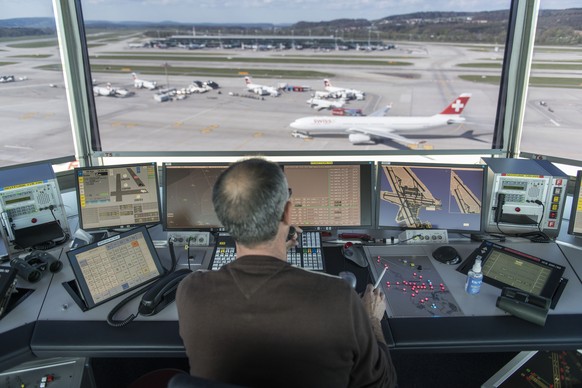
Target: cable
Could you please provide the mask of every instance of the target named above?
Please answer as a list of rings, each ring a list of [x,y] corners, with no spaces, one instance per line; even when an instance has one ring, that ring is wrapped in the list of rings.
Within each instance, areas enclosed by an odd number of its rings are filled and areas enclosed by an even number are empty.
[[[110,326],[115,327],[121,327],[127,325],[135,319],[139,313],[133,313],[129,315],[129,316],[122,320],[115,320],[114,317],[117,312],[125,305],[136,297],[144,293],[149,290],[152,285],[145,287],[137,292],[130,295],[123,300],[114,307],[110,312],[107,317],[107,322]]]
[[[191,259],[193,259],[193,258],[190,254],[190,249],[192,237],[193,236],[189,236],[187,242],[187,247],[186,245],[187,253],[187,259],[188,267],[191,271]]]
[[[404,242],[415,239],[415,238],[420,237],[423,235],[421,234],[417,234],[407,239],[401,240],[399,240],[398,244],[404,243]]]
[[[172,262],[171,267],[170,269],[166,271],[166,274],[174,271],[177,265],[177,259],[175,253],[173,241],[173,238],[169,238],[168,240],[168,244],[171,258]]]

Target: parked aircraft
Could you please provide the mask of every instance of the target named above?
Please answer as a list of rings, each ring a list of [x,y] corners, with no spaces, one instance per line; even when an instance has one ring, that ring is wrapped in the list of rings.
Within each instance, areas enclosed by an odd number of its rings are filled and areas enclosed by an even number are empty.
[[[212,90],[212,88],[208,86],[204,83],[196,80],[192,82],[192,83],[188,88],[189,93],[204,93],[210,90]]]
[[[326,91],[315,91],[315,93],[311,95],[316,98],[332,98],[331,95],[331,93]]]
[[[108,85],[104,87],[100,86],[93,86],[93,91],[95,96],[114,96],[115,93],[113,89],[110,84],[106,84]]]
[[[206,46],[206,44],[201,44],[191,43],[188,45],[188,49],[192,50],[199,49],[204,49]]]
[[[95,96],[121,97],[126,97],[134,93],[130,92],[126,89],[120,88],[113,88],[109,82],[106,87],[100,86],[93,86],[93,91]]]
[[[342,108],[346,102],[342,100],[337,101],[333,100],[319,99],[314,97],[307,100],[307,103],[310,104],[310,107],[317,110],[327,109]]]
[[[329,92],[332,97],[337,98],[364,100],[365,98],[365,92],[359,90],[332,86],[330,79],[324,79],[324,87],[327,92]]]
[[[292,136],[296,137],[307,138],[316,133],[347,133],[349,141],[353,144],[363,144],[376,143],[384,139],[391,140],[409,146],[417,143],[405,137],[409,132],[454,124],[464,123],[465,119],[461,115],[471,95],[467,94],[462,94],[448,105],[439,113],[432,116],[412,116],[390,117],[369,116],[359,117],[345,117],[335,116],[327,117],[317,116],[300,118],[289,125],[294,129]]]
[[[364,116],[362,109],[356,108],[335,108],[333,109],[332,110],[332,115],[341,116]]]
[[[246,76],[244,79],[248,90],[249,90],[259,95],[268,95],[275,96],[275,97],[280,95],[280,93],[278,89],[274,87],[256,84],[252,83],[252,81],[250,77]]]
[[[157,89],[157,83],[156,81],[152,81],[142,80],[138,78],[136,73],[132,73],[132,75],[134,82],[134,87],[137,88],[146,88],[150,90],[154,90]]]
[[[8,75],[10,76],[0,76],[0,83],[14,82],[15,81],[15,77],[12,75]]]

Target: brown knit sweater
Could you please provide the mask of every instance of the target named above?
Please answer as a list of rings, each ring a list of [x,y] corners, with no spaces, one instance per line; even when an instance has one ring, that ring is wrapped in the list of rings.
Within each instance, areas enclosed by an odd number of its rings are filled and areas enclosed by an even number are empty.
[[[216,271],[192,273],[180,283],[176,296],[180,330],[189,360],[192,375],[219,381],[254,387],[390,387],[396,384],[396,375],[386,346],[376,341],[371,325],[359,296],[342,279],[296,268],[283,261],[267,256],[244,256]]]

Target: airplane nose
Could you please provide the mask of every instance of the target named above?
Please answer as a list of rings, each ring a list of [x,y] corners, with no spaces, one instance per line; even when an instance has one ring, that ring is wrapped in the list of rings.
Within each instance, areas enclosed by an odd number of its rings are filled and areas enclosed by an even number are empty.
[[[295,121],[290,124],[290,127],[297,129],[301,129],[300,128],[298,124],[298,120]]]

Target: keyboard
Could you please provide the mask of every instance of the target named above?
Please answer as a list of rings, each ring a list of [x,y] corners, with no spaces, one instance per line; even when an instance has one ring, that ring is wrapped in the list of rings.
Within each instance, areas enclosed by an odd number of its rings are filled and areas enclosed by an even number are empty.
[[[314,231],[305,231],[300,234],[300,238],[298,246],[289,249],[287,253],[287,259],[290,264],[299,267],[310,270],[319,271],[324,271],[324,267],[323,252],[320,232]],[[215,248],[212,255],[210,269],[217,270],[224,265],[229,263],[236,259],[236,250],[234,240],[229,236],[223,235],[217,237]]]

